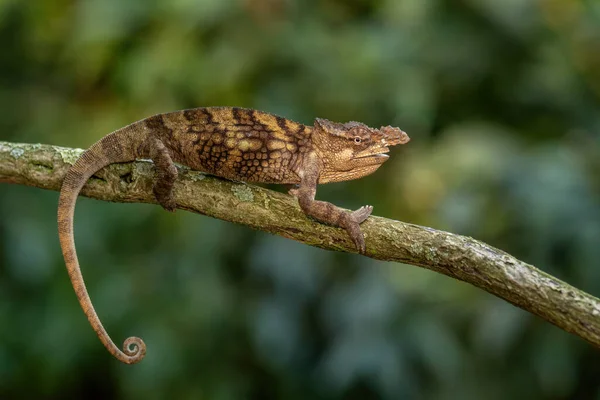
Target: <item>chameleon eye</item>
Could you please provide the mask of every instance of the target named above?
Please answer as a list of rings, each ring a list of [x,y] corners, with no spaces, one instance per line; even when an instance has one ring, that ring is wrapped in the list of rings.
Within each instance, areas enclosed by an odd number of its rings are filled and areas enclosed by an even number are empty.
[[[360,144],[362,139],[358,136],[357,136],[355,137],[354,138],[354,143],[359,144]]]

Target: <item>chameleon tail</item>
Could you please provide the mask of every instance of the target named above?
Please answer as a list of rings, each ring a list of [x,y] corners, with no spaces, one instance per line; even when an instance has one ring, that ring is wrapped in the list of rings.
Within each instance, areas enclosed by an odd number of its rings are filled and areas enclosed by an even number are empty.
[[[112,134],[105,137],[84,152],[67,173],[60,192],[58,212],[58,225],[59,239],[69,276],[80,304],[92,327],[97,334],[100,340],[111,354],[120,361],[127,364],[134,364],[139,362],[144,358],[146,351],[146,346],[142,339],[135,337],[128,337],[123,344],[123,352],[119,349],[111,339],[104,328],[93,306],[84,282],[77,257],[74,240],[73,223],[75,204],[79,193],[86,182],[95,172],[112,163],[133,160],[134,155],[124,154],[124,149],[118,147],[119,130]]]

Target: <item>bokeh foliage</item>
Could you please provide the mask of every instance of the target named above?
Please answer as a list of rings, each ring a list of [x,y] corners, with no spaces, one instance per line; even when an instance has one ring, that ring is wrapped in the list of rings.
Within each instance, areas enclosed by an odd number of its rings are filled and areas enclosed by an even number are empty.
[[[599,297],[600,287],[600,2],[593,0],[323,0],[127,0],[0,0],[0,139],[85,147],[110,131],[154,113],[199,106],[232,105],[257,108],[310,124],[314,117],[403,127],[413,138],[374,175],[363,180],[321,187],[318,197],[349,208],[372,203],[376,214],[472,236],[502,249]],[[477,399],[600,399],[600,355],[590,345],[476,288],[414,267],[376,262],[361,257],[323,251],[235,225],[183,212],[170,214],[155,206],[79,200],[76,221],[76,242],[85,277],[95,305],[109,333],[118,344],[128,335],[140,335],[148,345],[147,359],[135,367],[118,364],[99,343],[79,307],[68,280],[58,244],[55,221],[57,193],[3,184],[0,188],[0,398],[115,398],[306,399],[368,398]]]

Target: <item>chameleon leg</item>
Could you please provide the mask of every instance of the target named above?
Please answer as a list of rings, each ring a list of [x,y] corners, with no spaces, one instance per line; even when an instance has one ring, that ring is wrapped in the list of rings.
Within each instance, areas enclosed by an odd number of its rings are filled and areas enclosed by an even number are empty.
[[[316,190],[316,179],[307,178],[302,181],[299,188],[290,190],[289,193],[298,198],[299,204],[305,214],[321,222],[334,226],[344,228],[348,233],[360,254],[364,254],[366,250],[364,236],[360,228],[360,224],[369,217],[373,209],[373,206],[364,206],[355,211],[351,212],[346,211],[328,202],[315,200]]]
[[[157,200],[165,210],[174,212],[176,208],[176,204],[173,198],[172,190],[178,175],[177,169],[172,160],[167,148],[161,140],[154,138],[150,144],[149,149],[149,155],[155,165],[156,171],[156,176],[153,188],[153,192]]]

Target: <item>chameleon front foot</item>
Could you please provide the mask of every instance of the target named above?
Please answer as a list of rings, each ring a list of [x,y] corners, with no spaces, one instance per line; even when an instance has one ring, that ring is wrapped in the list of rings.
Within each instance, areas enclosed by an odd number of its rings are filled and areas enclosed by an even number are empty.
[[[346,230],[351,238],[360,254],[366,254],[366,246],[363,233],[360,228],[360,224],[366,220],[371,215],[373,207],[369,205],[368,206],[364,206],[350,213],[345,213],[340,224],[340,226]]]

